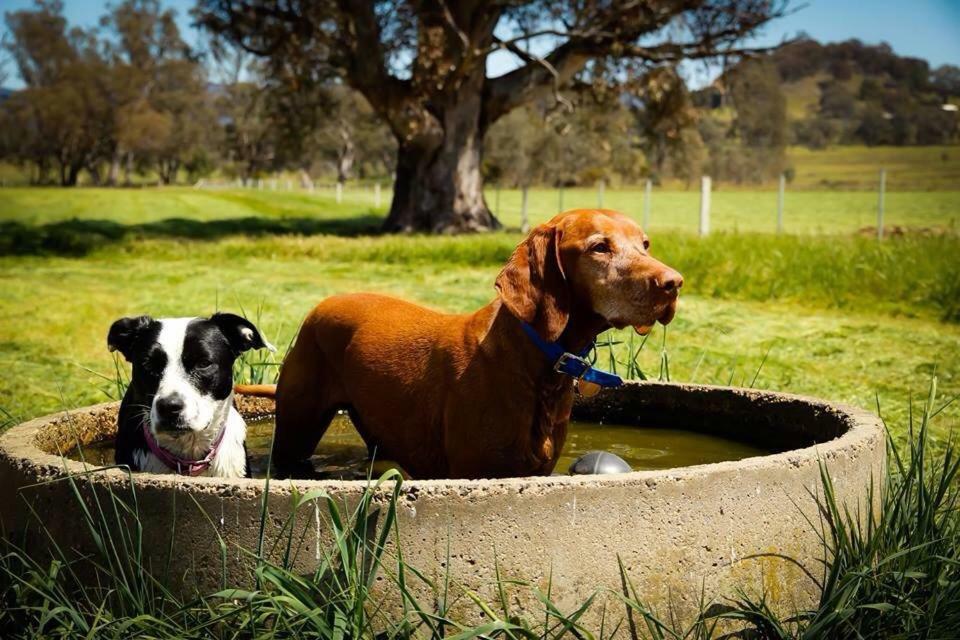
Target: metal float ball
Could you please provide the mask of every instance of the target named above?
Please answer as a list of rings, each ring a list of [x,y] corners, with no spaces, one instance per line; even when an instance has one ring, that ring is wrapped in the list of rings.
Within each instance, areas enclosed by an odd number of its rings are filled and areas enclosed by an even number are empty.
[[[630,472],[632,470],[628,463],[618,456],[612,453],[604,451],[590,451],[577,458],[569,467],[568,473],[572,475],[595,474],[613,474]]]

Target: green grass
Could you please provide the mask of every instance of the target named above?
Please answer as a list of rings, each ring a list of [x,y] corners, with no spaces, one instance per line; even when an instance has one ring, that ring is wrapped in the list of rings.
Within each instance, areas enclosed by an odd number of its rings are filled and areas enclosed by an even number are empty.
[[[355,232],[377,228],[376,217],[385,215],[391,192],[384,190],[381,208],[374,207],[373,193],[367,188],[348,188],[340,205],[330,190],[319,190],[313,194],[303,191],[214,190],[178,187],[161,189],[90,189],[22,188],[0,189],[0,223],[18,223],[30,228],[79,219],[81,223],[64,228],[71,233],[117,233],[126,230],[149,235],[161,235],[179,232],[215,234],[241,228],[255,218],[261,226],[271,221],[277,224],[303,225],[306,232]],[[790,187],[785,199],[784,230],[792,234],[851,234],[876,225],[877,195],[872,191],[798,191]],[[933,228],[955,232],[960,224],[960,191],[890,191],[886,195],[885,226]],[[711,228],[716,231],[775,232],[777,194],[771,189],[738,190],[721,187],[712,194]],[[700,192],[654,188],[651,199],[649,232],[698,229]],[[531,225],[551,218],[562,204],[564,209],[599,206],[596,188],[564,189],[562,203],[557,189],[533,188],[529,192],[528,214]],[[521,192],[513,189],[487,188],[486,199],[505,226],[518,229],[521,223]],[[642,223],[644,194],[642,188],[606,188],[602,205],[623,211]],[[208,223],[188,230],[177,227],[177,218]],[[951,186],[960,185],[960,176]]]
[[[511,577],[511,568],[498,568],[489,580],[498,595],[489,601],[459,586],[447,570],[414,567],[404,562],[396,516],[401,487],[399,475],[382,476],[349,508],[321,489],[304,494],[292,489],[291,513],[275,536],[261,537],[256,549],[235,549],[250,559],[253,569],[247,581],[189,597],[177,594],[164,568],[147,566],[133,475],[128,483],[108,483],[96,491],[84,490],[68,475],[79,516],[72,541],[90,549],[84,556],[51,535],[36,512],[31,519],[33,552],[24,551],[22,538],[7,536],[0,540],[0,633],[5,638],[379,638],[406,638],[603,639],[626,635],[659,640],[695,640],[720,637],[779,639],[950,638],[960,626],[960,498],[956,483],[960,460],[951,443],[938,455],[928,449],[929,424],[939,413],[934,381],[919,418],[900,427],[916,434],[903,452],[889,446],[890,464],[875,486],[864,488],[869,505],[876,495],[877,513],[871,518],[836,500],[828,467],[822,466],[820,487],[810,487],[822,517],[809,523],[823,540],[825,567],[811,569],[822,588],[819,601],[812,609],[784,613],[771,610],[764,594],[701,594],[700,617],[683,627],[669,613],[650,608],[621,564],[622,592],[597,591],[565,610],[553,601],[550,581],[545,588]],[[324,512],[322,527],[331,543],[317,552],[316,570],[303,575],[294,568],[302,540],[296,533],[296,516]],[[225,577],[228,549],[210,515],[202,513],[220,542],[222,573]],[[416,599],[412,585],[426,585],[436,596],[431,603]],[[602,607],[601,626],[587,625],[585,614]],[[514,602],[520,597],[542,609],[520,613]],[[402,613],[390,613],[383,605],[388,597],[401,604]],[[262,531],[271,516],[264,498],[260,519]]]
[[[290,192],[250,189],[200,189],[184,187],[129,189],[91,188],[70,189],[23,187],[0,190],[0,220],[21,222],[32,225],[52,223],[77,218],[87,220],[103,220],[125,224],[142,224],[177,218],[206,221],[253,217],[311,217],[322,216],[357,217],[366,213],[364,206],[373,209],[373,193],[367,190],[347,189],[343,203],[337,205],[332,189],[319,189],[313,194],[300,190]],[[382,199],[382,213],[389,204],[389,192]]]
[[[775,193],[760,191],[715,192],[714,228],[727,230],[702,239],[694,236],[697,194],[655,190],[650,228],[655,254],[685,273],[686,282],[677,319],[666,331],[658,328],[637,355],[638,375],[684,381],[754,386],[813,395],[882,410],[894,441],[892,473],[884,488],[884,516],[876,528],[860,529],[827,502],[829,528],[825,543],[837,556],[821,606],[792,621],[777,619],[761,602],[735,597],[724,614],[772,637],[851,637],[893,626],[905,637],[935,636],[957,611],[957,545],[956,460],[947,436],[960,420],[960,291],[960,241],[953,221],[959,209],[960,191],[889,193],[887,223],[939,228],[939,232],[890,238],[881,243],[853,231],[872,222],[873,193],[798,192],[787,195],[787,236],[756,233],[772,229]],[[358,236],[379,221],[370,192],[350,193],[339,206],[330,193],[250,191],[49,189],[0,189],[0,293],[0,428],[29,417],[116,397],[114,362],[104,345],[107,328],[118,316],[147,313],[162,316],[207,314],[219,308],[248,313],[275,344],[288,345],[306,311],[332,293],[367,290],[389,293],[453,312],[473,310],[492,298],[494,277],[521,236],[514,232],[450,238]],[[0,636],[56,636],[253,637],[267,620],[280,636],[372,635],[373,621],[365,616],[367,574],[348,571],[360,550],[350,518],[342,514],[335,554],[322,577],[298,577],[281,565],[260,564],[258,592],[210,594],[196,601],[180,602],[138,562],[136,518],[106,524],[94,513],[80,525],[118,536],[110,545],[127,551],[100,560],[100,581],[85,582],[72,575],[74,558],[31,559],[7,541],[0,556]],[[547,595],[545,616],[536,622],[499,615],[496,603],[475,603],[490,621],[479,630],[439,614],[394,622],[394,631],[509,637],[555,636],[577,626],[577,613],[551,611]],[[636,596],[623,602],[645,621],[649,637],[705,638],[716,618],[684,631],[670,628]],[[598,349],[599,365],[626,373],[632,333],[611,333]],[[942,396],[917,423],[912,422],[912,399],[924,397],[929,377],[937,376]],[[641,216],[642,192],[606,190],[605,204]],[[556,191],[531,191],[531,221],[543,220],[556,210]],[[509,226],[519,225],[519,193],[501,193],[502,216]],[[565,191],[565,207],[596,204],[593,190]],[[944,456],[931,458],[927,443]],[[276,368],[252,373],[272,376]],[[937,412],[936,428],[926,421]]]
[[[807,234],[815,233],[852,234],[866,227],[876,227],[878,197],[874,191],[796,191],[788,186],[784,209],[784,229],[786,233]],[[711,229],[716,231],[765,232],[776,232],[777,193],[773,188],[741,190],[722,187],[711,194]],[[960,191],[913,192],[907,191],[886,193],[884,226],[927,227],[955,230],[960,226]],[[654,233],[666,230],[698,231],[700,196],[698,188],[686,191],[652,189],[648,231]],[[643,223],[643,188],[607,189],[602,200],[604,207],[620,210]],[[488,189],[486,195],[488,203],[506,226],[519,227],[521,214],[521,193],[514,190],[502,190],[498,209],[495,189]],[[529,217],[532,224],[548,219],[559,209],[560,195],[556,189],[535,188],[529,191]],[[597,189],[564,189],[563,208],[597,207],[599,203]]]
[[[802,147],[791,147],[788,152],[788,164],[794,167],[796,175],[791,187],[818,189],[826,188],[876,190],[879,170],[883,167],[887,172],[887,188],[894,191],[955,190],[960,182],[960,146],[951,146],[869,147],[861,145],[832,146],[823,150],[812,150]]]

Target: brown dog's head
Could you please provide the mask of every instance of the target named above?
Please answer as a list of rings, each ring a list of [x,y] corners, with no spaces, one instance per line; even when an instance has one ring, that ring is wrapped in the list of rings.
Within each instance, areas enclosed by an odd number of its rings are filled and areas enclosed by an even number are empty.
[[[583,309],[597,316],[610,326],[618,328],[632,326],[641,334],[647,333],[655,322],[669,323],[675,315],[679,290],[683,283],[682,275],[650,256],[648,238],[641,228],[625,215],[609,210],[573,210],[559,215],[532,230],[528,237],[518,246],[496,281],[496,287],[505,306],[516,317],[531,324],[548,340],[557,340],[566,326],[573,309]]]

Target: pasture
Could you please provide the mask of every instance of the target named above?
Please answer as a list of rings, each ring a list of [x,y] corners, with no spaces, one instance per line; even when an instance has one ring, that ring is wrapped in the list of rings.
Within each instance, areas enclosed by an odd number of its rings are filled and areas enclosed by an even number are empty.
[[[631,331],[608,332],[597,341],[597,365],[636,377],[758,387],[823,397],[876,410],[884,417],[900,455],[883,484],[880,527],[860,529],[825,495],[831,526],[824,544],[836,553],[820,604],[798,618],[778,619],[761,600],[726,600],[733,608],[688,630],[672,628],[668,611],[651,610],[634,589],[623,604],[645,622],[650,637],[712,637],[727,621],[779,637],[801,637],[801,629],[819,629],[825,635],[924,625],[924,611],[954,611],[957,523],[953,485],[959,469],[950,436],[960,423],[960,243],[954,220],[960,210],[960,192],[889,193],[888,222],[909,227],[878,242],[867,226],[875,193],[797,192],[788,202],[808,202],[809,209],[788,214],[787,234],[771,235],[773,191],[715,192],[714,233],[702,239],[694,233],[698,194],[655,190],[650,229],[654,254],[683,272],[686,280],[676,321],[643,341]],[[451,312],[471,310],[491,300],[496,273],[519,241],[519,192],[501,191],[502,218],[511,230],[468,237],[376,236],[384,210],[373,207],[371,191],[349,191],[339,205],[329,193],[180,189],[10,189],[0,190],[0,384],[0,429],[33,416],[117,398],[117,365],[104,344],[108,324],[122,315],[180,316],[231,310],[248,314],[283,352],[312,304],[333,293],[366,290],[394,294]],[[124,543],[130,554],[94,558],[96,584],[115,585],[107,599],[70,571],[57,573],[10,542],[0,560],[0,597],[17,605],[0,611],[0,628],[66,628],[90,637],[147,633],[160,637],[205,637],[229,626],[235,636],[258,637],[264,620],[299,637],[331,637],[328,621],[352,636],[373,636],[378,602],[354,577],[363,574],[356,562],[366,548],[369,493],[353,513],[340,513],[334,500],[327,505],[335,533],[331,569],[310,583],[285,566],[262,565],[263,590],[241,600],[229,592],[201,594],[187,603],[161,590],[137,543]],[[560,637],[590,605],[590,599],[573,613],[561,613],[545,594],[543,622],[512,617],[507,600],[536,587],[509,579],[520,567],[505,567],[495,576],[500,602],[474,601],[491,622],[472,628],[448,612],[445,600],[418,624],[423,634],[498,635],[490,629],[526,629],[524,637]],[[111,514],[125,508],[112,493],[109,502],[77,523],[79,534],[115,543],[141,525]],[[280,358],[256,353],[240,368],[243,379],[275,377]],[[606,191],[605,203],[641,218],[641,191]],[[530,192],[531,223],[554,214],[556,191]],[[591,205],[592,189],[566,193],[564,206]],[[51,567],[71,567],[76,558],[62,552]],[[316,586],[330,579],[339,585],[332,596]],[[27,601],[18,595],[21,584],[37,585]],[[924,411],[933,378],[939,392]],[[120,576],[131,576],[132,590],[123,588]],[[905,589],[904,574],[921,586]],[[391,531],[390,509],[381,531]]]
[[[120,230],[115,225],[148,225],[139,232],[152,235],[215,234],[218,227],[253,232],[270,222],[308,233],[359,233],[375,231],[389,204],[390,192],[383,188],[380,207],[376,207],[373,186],[369,185],[348,186],[339,205],[331,188],[318,188],[314,194],[303,190],[237,189],[152,188],[140,189],[79,189],[66,193],[44,188],[17,188],[0,190],[0,223],[16,222],[33,227],[77,220],[81,221],[71,230],[103,233]],[[784,208],[784,232],[795,234],[850,234],[875,229],[878,197],[875,191],[792,190],[788,185]],[[887,191],[885,198],[885,227],[914,227],[934,232],[956,231],[960,223],[960,190],[946,191]],[[711,195],[711,227],[715,231],[772,233],[776,231],[777,190],[739,190],[720,187]],[[607,187],[600,199],[596,188],[531,188],[528,192],[528,218],[531,225],[545,220],[561,209],[599,206],[621,210],[642,221],[645,195],[642,187],[615,189]],[[700,197],[699,190],[652,189],[649,231],[697,231]],[[487,187],[486,200],[506,228],[518,229],[521,225],[522,191]],[[220,223],[189,231],[177,227],[174,220]]]
[[[0,387],[0,406],[15,420],[106,399],[113,363],[105,347],[105,331],[113,319],[129,314],[194,315],[228,308],[259,316],[270,340],[287,345],[303,316],[319,299],[337,292],[369,290],[393,294],[452,312],[474,309],[493,298],[493,279],[521,236],[517,231],[453,238],[371,236],[384,212],[372,208],[370,192],[348,192],[340,206],[328,193],[179,189],[111,190],[0,189],[0,209],[6,230],[0,267],[0,360],[8,376]],[[692,233],[697,194],[657,191],[650,229],[655,254],[685,273],[686,283],[678,317],[665,333],[658,327],[636,359],[646,376],[707,383],[748,385],[824,397],[874,409],[879,400],[883,413],[901,424],[911,397],[921,397],[934,374],[945,399],[960,393],[960,265],[953,216],[960,214],[960,192],[889,193],[889,221],[901,207],[903,223],[937,230],[876,241],[871,234],[854,233],[868,212],[869,194],[802,193],[811,203],[806,230],[833,230],[832,234],[761,234],[772,193],[737,191],[716,193],[715,235],[700,239]],[[607,346],[597,349],[601,364],[623,367],[630,334],[611,332],[614,362]],[[533,191],[530,210],[533,223],[552,215],[555,193]],[[632,192],[606,191],[604,204],[641,216]],[[957,424],[960,403],[947,406],[937,423],[940,437]],[[503,191],[500,199],[508,227],[520,224],[509,209],[520,193]],[[690,217],[690,224],[657,223],[659,219]],[[861,214],[842,203],[862,198]],[[568,191],[564,206],[579,204]]]

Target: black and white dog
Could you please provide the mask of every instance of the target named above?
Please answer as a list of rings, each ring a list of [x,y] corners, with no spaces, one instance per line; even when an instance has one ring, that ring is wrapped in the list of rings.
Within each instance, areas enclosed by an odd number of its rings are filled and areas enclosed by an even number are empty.
[[[208,318],[154,319],[148,316],[119,319],[110,327],[107,344],[111,351],[120,351],[132,365],[132,380],[120,406],[115,462],[140,471],[223,477],[244,477],[247,473],[244,420],[234,407],[232,371],[234,360],[246,350],[265,348],[275,350],[252,323],[236,314],[218,313]]]

